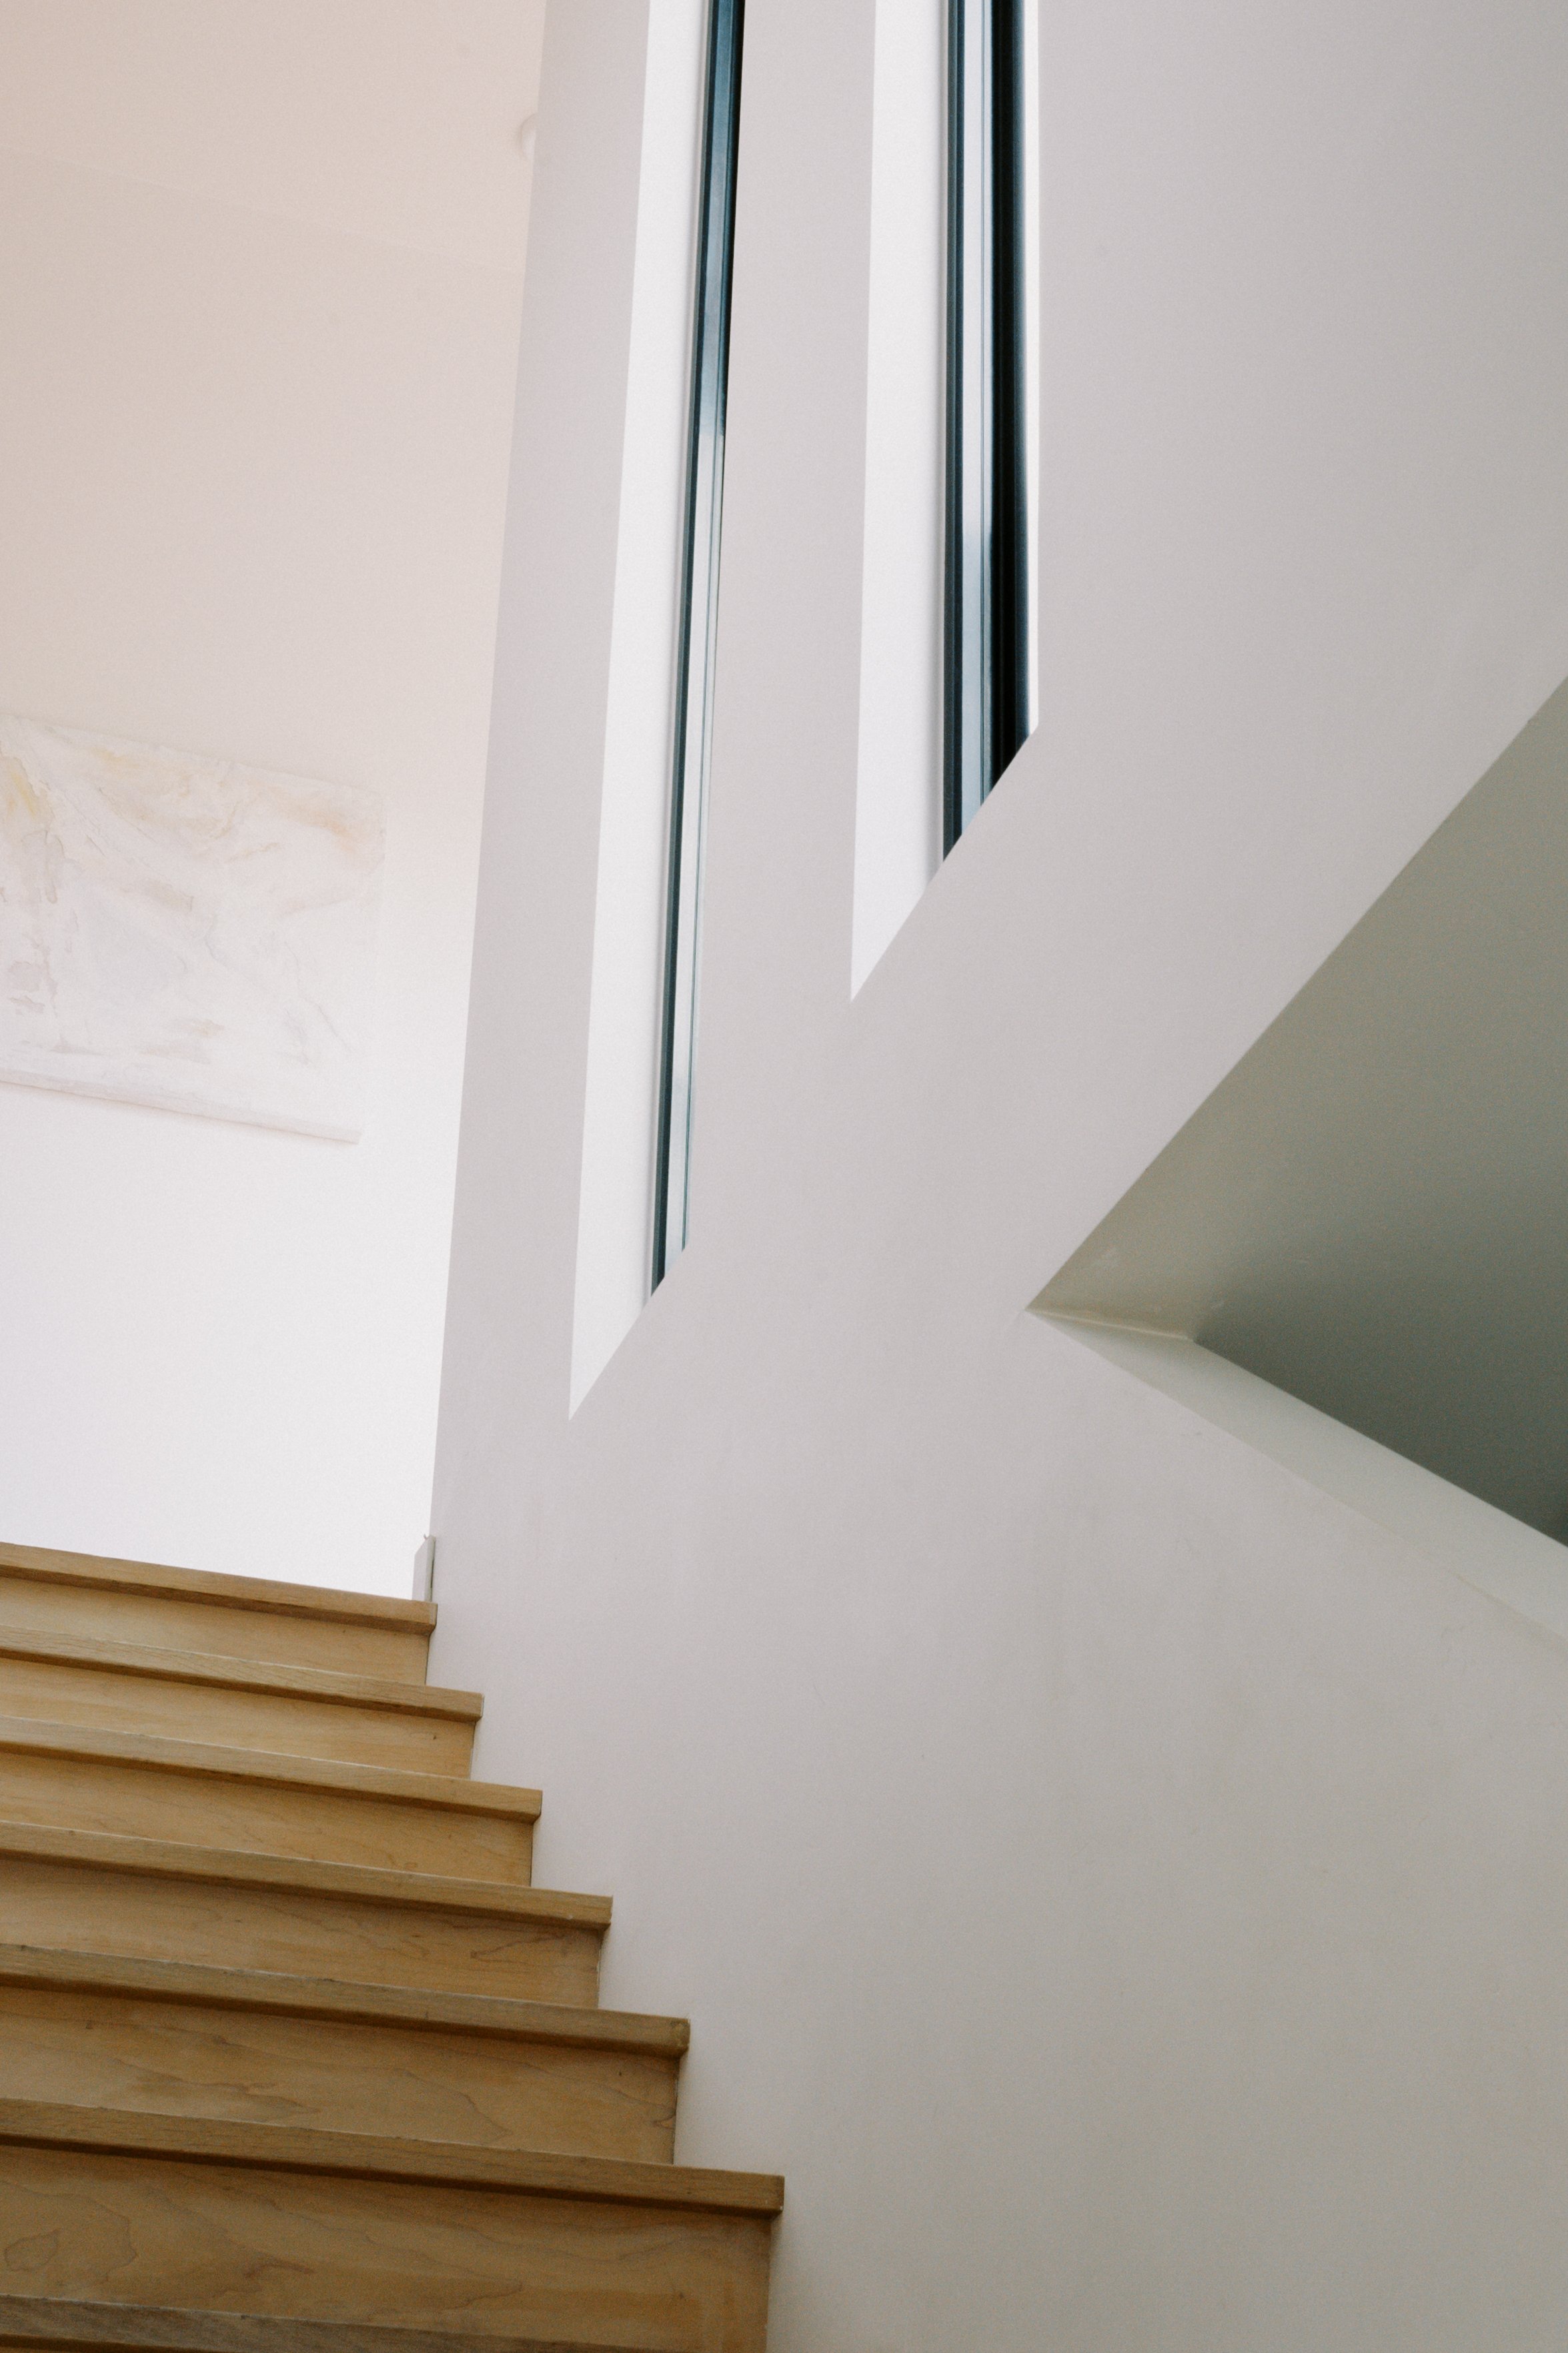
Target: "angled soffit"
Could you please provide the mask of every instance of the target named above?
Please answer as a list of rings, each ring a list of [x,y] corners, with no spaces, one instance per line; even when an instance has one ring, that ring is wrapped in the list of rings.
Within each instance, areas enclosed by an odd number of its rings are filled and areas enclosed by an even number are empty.
[[[1563,684],[1039,1296],[1039,1311],[1189,1337],[1539,1530],[1568,1535],[1568,683]]]

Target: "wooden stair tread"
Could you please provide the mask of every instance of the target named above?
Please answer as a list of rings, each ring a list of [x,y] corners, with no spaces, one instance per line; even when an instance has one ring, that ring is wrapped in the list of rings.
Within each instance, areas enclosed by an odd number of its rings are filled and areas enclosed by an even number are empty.
[[[784,2187],[780,2177],[626,2159],[494,2149],[470,2145],[147,2114],[0,2098],[0,2146],[90,2150],[99,2154],[356,2178],[737,2216],[771,2217],[782,2211]]]
[[[52,2353],[89,2353],[89,2348],[104,2348],[104,2353],[646,2353],[646,2348],[604,2342],[415,2329],[361,2323],[313,2321],[203,2309],[0,2295],[0,2345],[26,2344],[52,2349]]]
[[[58,1989],[366,2024],[396,2026],[662,2056],[679,2056],[689,2045],[689,2025],[685,2020],[482,1995],[456,1995],[181,1962],[81,1953],[48,1947],[0,1945],[0,1986]]]
[[[763,2353],[771,2226],[784,2198],[775,2176],[686,2168],[671,2161],[685,2020],[598,2010],[600,1950],[610,1899],[527,1884],[540,1792],[467,1780],[481,1696],[426,1684],[430,1606],[0,1545],[0,2248],[26,2247],[28,2295],[0,2295],[0,2353]]]
[[[53,1724],[44,1719],[0,1716],[0,1752],[27,1750],[95,1761],[121,1761],[217,1779],[260,1781],[386,1798],[453,1810],[538,1820],[542,1801],[540,1790],[401,1767],[353,1763],[174,1738],[168,1736]]]
[[[0,1544],[0,1575],[63,1586],[126,1591],[155,1597],[208,1601],[289,1616],[383,1628],[402,1632],[429,1632],[437,1622],[435,1605],[372,1595],[41,1548]]]
[[[91,1865],[103,1869],[255,1887],[268,1887],[457,1912],[607,1928],[611,1915],[610,1898],[355,1864],[325,1862],[227,1848],[209,1849],[178,1842],[0,1820],[0,1855]]]
[[[482,1694],[376,1677],[345,1674],[337,1672],[87,1637],[71,1637],[6,1626],[0,1620],[0,1657],[55,1665],[75,1666],[222,1689],[239,1690],[477,1722],[483,1712]]]

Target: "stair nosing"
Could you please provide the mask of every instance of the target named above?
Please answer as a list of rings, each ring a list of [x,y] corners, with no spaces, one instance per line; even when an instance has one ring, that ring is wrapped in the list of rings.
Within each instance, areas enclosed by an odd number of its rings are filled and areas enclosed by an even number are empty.
[[[66,1756],[90,1761],[114,1761],[205,1778],[240,1781],[255,1779],[322,1788],[510,1819],[538,1820],[542,1802],[541,1791],[395,1767],[353,1763],[181,1739],[176,1736],[58,1724],[47,1719],[0,1715],[0,1753],[25,1751]]]
[[[118,2353],[646,2353],[646,2348],[521,2336],[414,2328],[373,2322],[323,2320],[186,2307],[4,2294],[0,2295],[0,2342],[17,2339],[69,2353],[87,2353],[87,2348],[118,2348]]]
[[[479,2147],[470,2145],[151,2114],[0,2098],[0,2145],[75,2149],[101,2154],[445,2187],[769,2219],[782,2210],[784,2185],[779,2177],[642,2160]]]
[[[372,1708],[391,1713],[430,1715],[478,1722],[483,1711],[483,1694],[272,1662],[249,1662],[226,1656],[8,1626],[0,1620],[0,1657],[196,1685]]]
[[[0,1577],[9,1574],[28,1581],[89,1589],[129,1591],[258,1610],[264,1614],[380,1628],[384,1630],[429,1633],[437,1622],[437,1606],[427,1602],[121,1559],[0,1543]]]
[[[79,1952],[70,1948],[0,1944],[0,1988],[108,1994],[115,1997],[424,2031],[456,2033],[678,2059],[689,2046],[689,2021],[479,1994],[446,1994],[416,1988],[374,1985],[195,1963]]]
[[[0,1818],[0,1859],[10,1857],[154,1876],[248,1886],[284,1886],[349,1901],[389,1904],[489,1916],[556,1920],[574,1927],[608,1927],[611,1915],[611,1898],[346,1862],[331,1862],[241,1849],[205,1848],[184,1842],[21,1823]]]

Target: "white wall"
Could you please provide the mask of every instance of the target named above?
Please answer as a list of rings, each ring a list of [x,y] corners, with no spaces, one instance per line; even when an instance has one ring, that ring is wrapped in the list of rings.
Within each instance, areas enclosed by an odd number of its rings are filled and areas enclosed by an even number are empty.
[[[403,1591],[427,1516],[470,934],[530,178],[517,130],[535,104],[542,0],[0,0],[0,708],[374,788],[389,822],[369,1124],[352,1147],[1,1085],[0,1523],[10,1539]]]
[[[679,595],[684,554],[699,170],[706,67],[705,0],[652,0],[637,142],[640,152],[609,666],[605,692],[592,985],[576,1261],[572,1398],[580,1401],[636,1319],[646,1298],[652,1256],[652,1191],[658,1092]]]
[[[867,351],[865,521],[851,986],[857,990],[931,881],[942,849],[942,670],[945,438],[946,113],[944,53],[948,9],[940,0],[880,0],[875,11]]]
[[[582,0],[552,18],[547,51],[437,1468],[442,1678],[487,1685],[479,1769],[544,1783],[540,1881],[616,1893],[605,1998],[692,2016],[679,2154],[786,2170],[773,2341],[781,2353],[1447,2353],[1557,2348],[1568,2283],[1559,2194],[1568,2065],[1562,1647],[1419,1546],[1027,1310],[1027,1303],[1568,670],[1568,321],[1560,301],[1568,20],[1531,5],[1294,0],[1284,8],[1046,5],[1042,23],[1044,593],[1040,730],[851,1000],[868,253],[872,0],[751,0],[691,1244],[573,1417],[568,1410],[597,843],[636,206],[641,61],[631,7]]]

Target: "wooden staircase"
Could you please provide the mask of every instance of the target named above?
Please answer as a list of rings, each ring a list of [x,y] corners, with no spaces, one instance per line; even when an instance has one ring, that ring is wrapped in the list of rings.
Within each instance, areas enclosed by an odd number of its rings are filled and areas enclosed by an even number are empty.
[[[597,1968],[609,1900],[533,1889],[529,1875],[539,1794],[468,1779],[479,1697],[425,1683],[431,1606],[0,1546],[0,2347],[68,2353],[539,2353],[595,2347],[626,2353],[761,2353],[772,2224],[784,2193],[777,2178],[676,2167],[671,2153],[684,2021],[598,2010]]]

